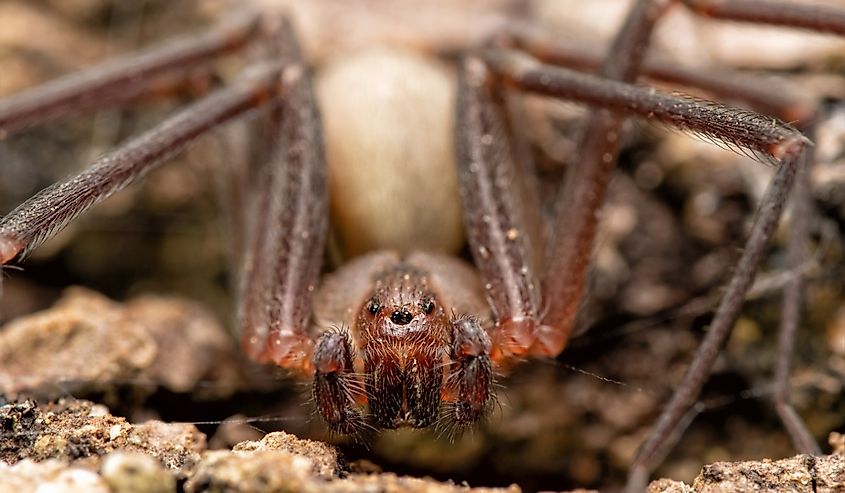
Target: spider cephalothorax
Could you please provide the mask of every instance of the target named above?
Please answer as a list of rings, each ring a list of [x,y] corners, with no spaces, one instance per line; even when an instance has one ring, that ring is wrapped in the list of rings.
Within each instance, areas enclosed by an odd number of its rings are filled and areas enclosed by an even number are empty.
[[[416,253],[406,257],[390,253],[380,253],[357,259],[334,275],[336,280],[352,275],[369,278],[371,289],[361,289],[357,306],[351,305],[340,313],[346,313],[349,330],[333,331],[324,334],[317,343],[314,356],[315,377],[314,392],[319,411],[333,429],[346,433],[359,431],[366,419],[360,406],[366,402],[371,423],[378,428],[406,427],[425,428],[437,422],[441,414],[458,424],[473,423],[485,412],[492,397],[492,371],[489,338],[476,317],[460,313],[467,308],[467,298],[473,298],[475,306],[483,306],[477,280],[471,269],[458,260],[438,255]],[[340,284],[331,279],[324,289],[324,300],[334,296],[327,291]]]

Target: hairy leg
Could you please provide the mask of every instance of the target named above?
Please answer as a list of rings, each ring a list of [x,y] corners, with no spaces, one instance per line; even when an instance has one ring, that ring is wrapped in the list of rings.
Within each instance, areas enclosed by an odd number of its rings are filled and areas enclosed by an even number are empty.
[[[819,453],[819,447],[789,403],[787,397],[788,377],[793,345],[800,320],[804,284],[801,272],[809,257],[809,226],[813,216],[808,177],[813,165],[813,148],[808,148],[806,162],[799,171],[791,201],[794,220],[790,222],[789,260],[794,273],[785,287],[773,399],[775,407],[798,450],[804,453]],[[761,112],[794,122],[807,136],[812,136],[817,114],[817,103],[794,87],[759,77],[725,71],[698,72],[652,58],[643,64],[643,75],[653,80],[675,84],[702,90],[720,98],[742,101]],[[841,33],[842,9],[820,9],[816,7],[792,4],[785,11],[772,3],[738,2],[710,10],[703,7],[710,2],[688,2],[702,7],[696,11],[708,16],[748,22],[770,22],[786,26]],[[539,29],[522,26],[507,33],[497,41],[499,45],[517,47],[549,63],[591,71],[599,68],[600,56],[597,50],[584,46],[574,46],[557,42],[550,34]]]
[[[130,140],[115,150],[101,157],[81,172],[43,190],[25,202],[0,220],[0,264],[5,264],[16,258],[21,258],[55,234],[90,207],[129,185],[183,149],[199,137],[217,126],[265,104],[274,98],[280,70],[278,63],[257,67],[230,86],[220,90],[179,112],[154,128]]]
[[[279,105],[270,117],[275,134],[269,156],[262,160],[252,183],[250,210],[244,216],[249,223],[247,227],[247,250],[243,259],[240,288],[239,314],[242,344],[248,356],[261,361],[271,361],[284,368],[307,373],[312,373],[313,340],[307,329],[311,319],[311,305],[321,267],[328,222],[327,208],[328,198],[326,170],[320,121],[310,77],[301,57],[291,27],[285,22],[279,26],[277,55],[285,66],[281,76]]]
[[[133,53],[10,96],[0,101],[0,139],[10,133],[53,118],[110,106],[120,105],[146,95],[171,92],[190,78],[193,72],[221,55],[241,49],[258,36],[261,18],[256,13],[249,12],[227,19],[208,31],[173,40],[145,51]]]
[[[618,112],[624,112],[701,133],[737,146],[748,148],[779,164],[779,170],[762,202],[745,249],[716,313],[712,324],[695,358],[649,439],[645,444],[632,470],[631,485],[643,484],[660,451],[697,397],[724,340],[738,315],[744,296],[751,284],[759,261],[776,225],[798,168],[806,159],[809,142],[801,133],[789,126],[760,115],[693,98],[667,94],[569,70],[544,66],[535,60],[519,53],[502,50],[491,50],[484,53],[485,59],[507,83],[524,90],[578,101]]]

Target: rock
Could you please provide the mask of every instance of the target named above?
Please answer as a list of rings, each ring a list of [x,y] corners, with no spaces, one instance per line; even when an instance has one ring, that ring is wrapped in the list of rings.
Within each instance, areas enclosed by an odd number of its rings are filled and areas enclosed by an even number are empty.
[[[330,478],[339,475],[338,464],[338,453],[333,447],[321,442],[309,440],[303,440],[283,432],[276,432],[265,435],[260,441],[250,441],[242,442],[234,446],[233,452],[243,455],[251,452],[272,451],[286,452],[298,456],[305,457],[313,462],[312,473],[325,478]]]
[[[692,486],[680,482],[665,480],[654,481],[649,486],[648,493],[691,493],[706,492],[711,493],[780,491],[826,493],[841,491],[845,488],[845,455],[834,454],[826,456],[816,457],[805,455],[797,455],[791,458],[774,461],[770,460],[738,462],[720,462],[704,467]]]
[[[90,291],[76,289],[71,291],[51,309],[21,318],[6,325],[0,333],[0,392],[8,396],[23,394],[44,398],[54,397],[68,393],[75,394],[84,390],[93,391],[114,387],[114,382],[139,379],[144,369],[150,366],[156,359],[156,343],[142,325],[125,317],[122,309],[104,297]]]
[[[650,482],[648,489],[648,493],[693,493],[694,491],[692,487],[680,481],[676,481],[669,479],[663,478]]]
[[[39,462],[29,459],[10,465],[0,461],[0,493],[54,493],[69,492],[112,493],[104,478],[99,477],[96,473],[81,467],[70,467],[62,461],[55,459]]]
[[[214,433],[209,439],[208,445],[210,450],[225,449],[231,449],[234,445],[251,440],[258,441],[264,436],[264,432],[251,424],[247,416],[241,415],[236,415],[228,418],[219,425]]]
[[[519,492],[519,488],[515,486],[506,489],[496,488],[471,488],[425,478],[402,477],[392,473],[368,474],[348,474],[340,469],[337,451],[332,447],[320,442],[304,440],[283,432],[267,434],[261,441],[249,441],[238,444],[230,451],[207,451],[196,472],[184,486],[187,492],[222,492],[282,491],[319,492],[445,492]]]
[[[124,312],[127,319],[139,322],[156,343],[157,350],[155,359],[142,375],[171,391],[185,393],[193,391],[196,396],[203,398],[222,398],[231,395],[241,383],[238,365],[239,349],[224,327],[205,310],[197,304],[178,299],[155,296],[142,296],[125,304]],[[197,385],[210,382],[214,385]]]
[[[153,421],[136,425],[111,415],[105,407],[84,401],[61,402],[39,407],[32,400],[0,406],[0,492],[95,492],[142,493],[175,492],[178,480],[186,479],[185,492],[322,491],[353,492],[357,491],[466,492],[520,491],[515,485],[507,489],[472,488],[426,479],[399,476],[395,474],[346,474],[341,468],[337,450],[325,443],[301,439],[283,432],[270,433],[260,440],[241,442],[229,450],[206,451],[205,437],[191,425]]]
[[[834,454],[845,455],[845,435],[837,432],[832,432],[829,436],[828,441],[832,448]]]
[[[164,493],[176,490],[176,478],[166,470],[152,457],[138,453],[124,452],[113,452],[106,456],[101,467],[100,474],[114,493]]]
[[[331,478],[314,473],[315,462],[305,456],[282,450],[252,450],[233,453],[217,451],[207,453],[197,473],[186,484],[185,490],[190,493],[209,492],[294,491],[303,492],[408,492],[412,493],[491,492],[520,492],[519,487],[513,486],[507,489],[493,488],[472,488],[436,481],[426,478],[416,478],[387,473],[371,475],[352,474],[344,478]]]
[[[191,424],[167,423],[153,420],[140,424],[131,424],[124,418],[112,416],[104,406],[78,400],[68,401],[62,400],[55,404],[37,406],[33,400],[10,404],[0,407],[0,460],[10,465],[28,459],[38,462],[53,459],[95,470],[99,469],[105,455],[118,450],[142,454],[154,458],[177,478],[186,477],[200,459],[200,454],[206,447],[206,437]]]
[[[89,290],[73,288],[51,309],[13,321],[0,330],[0,393],[12,397],[21,395],[45,399],[71,394],[76,396],[111,390],[130,382],[134,391],[143,394],[161,386],[173,392],[194,392],[199,397],[225,397],[236,391],[241,381],[238,364],[238,351],[234,342],[219,323],[198,305],[178,299],[146,296],[121,305]]]
[[[184,480],[184,490],[190,493],[284,491],[319,492],[519,492],[516,484],[506,488],[472,488],[452,483],[379,472],[368,474],[350,472],[334,447],[321,442],[301,439],[284,432],[271,433],[258,440],[238,443],[230,450],[206,450],[205,437],[191,425],[153,421],[136,425],[111,415],[105,407],[84,401],[65,401],[38,407],[32,400],[0,406],[0,492],[80,492],[155,493],[175,492],[178,481]],[[841,491],[845,485],[845,453],[818,457],[798,455],[789,459],[717,463],[705,466],[692,485],[666,479],[654,481],[649,487],[649,493],[739,492],[750,491],[787,491],[823,493]],[[841,435],[831,434],[830,443],[840,443]]]

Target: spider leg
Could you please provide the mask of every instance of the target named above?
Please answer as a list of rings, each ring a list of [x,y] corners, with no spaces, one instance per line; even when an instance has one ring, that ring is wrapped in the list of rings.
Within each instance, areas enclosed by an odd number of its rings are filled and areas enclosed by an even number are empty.
[[[805,283],[800,267],[809,259],[809,224],[813,216],[810,190],[809,175],[814,160],[812,148],[808,147],[796,161],[795,182],[792,200],[793,218],[790,224],[790,240],[788,246],[788,261],[794,272],[783,292],[783,304],[774,382],[773,405],[796,448],[802,453],[817,454],[821,452],[819,445],[790,403],[788,398],[789,376],[794,344],[800,320]],[[800,28],[843,35],[845,31],[845,10],[817,5],[803,5],[781,2],[761,2],[753,0],[740,0],[732,2],[715,2],[711,0],[683,0],[684,5],[704,16],[735,21],[749,22]],[[681,409],[693,404],[691,400],[685,401],[681,391],[693,369],[699,360],[706,361],[704,354],[710,335],[709,331],[682,384],[662,413],[654,429],[639,451],[630,472],[627,488],[632,492],[645,486],[648,474],[662,451],[668,446],[667,442],[681,419]],[[800,127],[810,136],[814,134],[815,111],[798,118]],[[778,184],[776,176],[758,210],[758,218],[762,215],[762,211]],[[703,383],[702,379],[696,385],[696,395]],[[739,271],[738,265],[732,284]],[[712,351],[717,351],[719,346],[713,346]],[[720,307],[725,304],[726,294]],[[664,432],[666,439],[659,436]],[[753,240],[753,233],[747,244]]]
[[[814,161],[812,147],[807,152],[807,162],[800,167],[791,199],[794,220],[790,222],[788,249],[789,263],[794,273],[785,287],[773,395],[775,409],[798,450],[804,453],[820,453],[818,445],[788,401],[788,379],[794,342],[800,319],[804,285],[804,281],[800,272],[809,257],[809,232],[813,217],[809,179]],[[730,99],[744,102],[762,113],[774,115],[785,121],[793,121],[812,140],[817,113],[817,103],[790,86],[763,78],[727,72],[699,72],[658,60],[646,60],[643,66],[643,75],[654,80],[699,89],[723,99]],[[556,42],[550,34],[537,29],[523,26],[512,30],[498,40],[498,44],[521,49],[548,63],[592,71],[600,65],[599,51],[582,46],[574,46]],[[762,9],[763,13],[751,15],[747,9],[714,10],[706,15],[759,22],[764,19],[775,20],[762,14],[769,11],[769,4],[752,4],[757,9]],[[777,23],[794,27],[824,28],[807,20],[817,18],[821,14],[804,6],[788,4],[798,10],[798,17],[782,18]],[[843,29],[834,19],[841,18],[843,11],[836,9],[824,25]],[[745,12],[744,17],[737,13]]]
[[[201,33],[175,39],[165,44],[108,61],[86,70],[80,71],[16,94],[0,101],[0,139],[10,133],[53,118],[95,109],[124,104],[132,100],[153,94],[170,93],[190,79],[195,69],[224,54],[240,49],[258,35],[261,17],[252,11],[226,19],[213,28]]]
[[[800,91],[798,87],[780,81],[774,82],[769,78],[717,69],[699,71],[653,57],[649,57],[643,62],[641,74],[652,81],[698,89],[720,100],[741,101],[761,113],[774,115],[787,122],[797,122],[801,128],[804,122],[814,121],[817,103]],[[548,64],[557,65],[588,72],[596,72],[601,65],[604,51],[592,45],[560,42],[553,33],[535,26],[519,26],[510,29],[494,40],[495,46],[519,49]]]
[[[22,204],[0,220],[0,264],[5,264],[16,258],[22,258],[92,206],[132,183],[157,166],[183,149],[200,136],[219,125],[274,99],[280,68],[276,63],[259,67],[242,77],[231,86],[220,90],[179,112],[152,129],[128,141],[115,150],[102,156],[81,172],[46,188]]]
[[[492,335],[494,360],[527,354],[553,356],[560,354],[568,339],[583,292],[597,223],[595,212],[602,204],[614,163],[622,117],[612,111],[598,110],[590,121],[583,145],[582,161],[569,175],[557,208],[556,237],[545,253],[546,271],[556,273],[540,279],[532,259],[539,244],[525,232],[533,212],[522,206],[518,196],[533,192],[515,170],[513,147],[509,141],[504,117],[496,107],[492,89],[493,76],[479,59],[469,58],[463,63],[460,77],[456,124],[460,187],[466,225],[474,259],[480,270],[497,322]],[[639,0],[601,71],[605,78],[635,79],[653,25],[670,4],[667,0]],[[541,313],[540,280],[546,305]]]
[[[355,434],[361,431],[365,425],[364,416],[358,404],[358,394],[361,387],[354,374],[353,361],[355,352],[348,334],[340,332],[329,332],[318,340],[314,354],[313,362],[315,369],[313,393],[317,409],[331,430],[345,434]]]
[[[641,449],[632,469],[630,484],[642,485],[659,452],[697,397],[719,352],[720,347],[739,313],[745,294],[750,287],[766,245],[776,226],[798,169],[806,160],[809,141],[796,129],[766,117],[693,98],[671,95],[569,70],[542,66],[539,62],[518,53],[492,49],[483,54],[486,61],[508,84],[527,91],[574,100],[618,112],[625,112],[702,133],[735,145],[746,147],[769,157],[778,164],[779,168],[762,201],[744,250],[717,310],[710,328],[701,344],[695,357],[649,438]]]
[[[796,335],[800,321],[805,281],[800,269],[809,257],[809,241],[810,223],[814,216],[809,177],[814,162],[812,149],[808,149],[805,163],[799,167],[792,198],[793,218],[790,224],[790,239],[787,252],[790,265],[795,271],[785,287],[774,380],[773,405],[797,450],[802,453],[817,455],[821,453],[820,447],[789,401],[789,377]],[[782,2],[763,2],[752,0],[740,0],[725,3],[708,0],[682,0],[685,5],[698,14],[709,17],[735,21],[775,25],[845,35],[845,9],[816,5],[805,5]],[[800,127],[808,137],[814,135],[815,117],[814,113],[798,120]]]
[[[771,0],[734,0],[727,2],[720,0],[681,0],[689,9],[703,16],[738,21],[801,28],[821,32],[845,35],[845,9],[818,4],[813,5]]]
[[[543,319],[544,326],[550,328],[549,334],[555,334],[555,344],[550,344],[545,355],[554,356],[562,351],[574,327],[575,318],[584,294],[589,266],[599,217],[595,212],[601,209],[616,161],[624,118],[621,114],[598,108],[590,115],[580,146],[581,152],[578,162],[569,172],[557,200],[552,234],[546,248],[545,267],[547,275],[543,277],[543,295],[548,307]],[[631,82],[636,79],[645,54],[653,27],[671,3],[663,0],[639,0],[633,6],[624,25],[615,39],[599,72],[605,78]]]
[[[244,45],[264,20],[276,45],[272,50],[273,61],[256,63],[230,85],[211,94],[101,157],[81,172],[45,189],[0,219],[0,265],[22,258],[89,208],[132,183],[216,127],[256,109],[269,108],[276,119],[276,133],[270,155],[254,170],[259,176],[253,183],[246,231],[248,250],[242,259],[240,318],[245,351],[256,359],[273,361],[284,367],[310,372],[313,343],[304,331],[310,315],[310,301],[319,270],[326,225],[326,186],[318,116],[309,78],[288,24],[250,14],[227,22],[199,36],[185,38],[141,54],[121,59],[28,91],[0,102],[0,132],[15,129],[65,113],[98,107],[98,100],[107,104],[121,103],[161,88],[161,76],[180,78],[185,66],[194,67],[222,53]]]
[[[122,147],[98,159],[85,171],[45,189],[0,220],[0,266],[16,258],[21,258],[62,229],[65,225],[92,205],[126,186],[212,128],[268,101],[275,91],[272,73],[280,68],[267,66],[241,78],[232,88],[223,90],[175,115],[155,128],[126,142]],[[111,105],[119,105],[144,96],[172,91],[191,77],[192,71],[227,52],[242,48],[259,33],[262,19],[255,13],[248,12],[228,19],[206,32],[176,39],[163,45],[125,56],[10,96],[0,101],[0,138],[27,127],[53,118]]]
[[[798,450],[805,453],[819,453],[819,446],[788,401],[788,378],[795,335],[799,323],[804,281],[799,269],[808,259],[809,223],[813,215],[809,188],[809,169],[813,163],[812,147],[806,147],[798,160],[792,202],[794,217],[790,224],[789,263],[795,272],[785,288],[773,398],[775,408]],[[740,78],[711,74],[699,74],[650,60],[643,65],[643,72],[652,78],[697,87],[717,95],[743,100],[764,112],[777,115],[789,121],[795,121],[806,134],[812,136],[816,115],[816,103],[789,91],[766,92]],[[683,2],[703,15],[741,21],[774,24],[837,33],[845,33],[845,12],[840,9],[756,1],[720,2],[687,0]],[[713,362],[697,367],[697,363],[709,359],[703,346],[672,402],[665,409],[661,420],[644,445],[632,468],[629,485],[633,491],[644,487],[648,470],[657,462],[660,448],[665,449],[676,432],[685,410],[694,401],[678,397],[694,379],[691,375],[699,372],[704,380]],[[521,30],[511,33],[506,43],[523,47],[547,61],[573,65],[588,69],[598,67],[598,58],[594,53],[555,45],[538,36],[536,30]],[[674,425],[661,427],[668,420],[674,421]],[[778,182],[774,181],[770,188],[780,188]],[[748,244],[756,241],[752,234]],[[618,53],[618,46],[610,53]],[[674,418],[665,418],[674,412]],[[702,381],[695,386],[700,389]]]
[[[243,347],[248,356],[258,360],[271,361],[284,368],[310,373],[312,369],[313,340],[306,331],[311,317],[311,301],[315,291],[321,265],[328,222],[327,202],[328,198],[326,170],[320,121],[310,77],[303,63],[290,26],[285,23],[280,26],[278,39],[279,57],[286,61],[282,79],[282,93],[279,105],[270,117],[274,134],[269,156],[263,160],[253,181],[246,237],[247,250],[242,260],[239,319]]]
[[[790,148],[760,203],[754,223],[743,252],[715,314],[711,324],[680,384],[658,419],[657,423],[647,439],[640,448],[629,473],[628,487],[635,491],[645,484],[649,473],[686,412],[693,406],[708,376],[724,342],[739,314],[745,295],[750,287],[759,262],[763,257],[764,249],[775,229],[798,170],[807,158],[805,140],[796,140],[789,144]]]
[[[514,159],[514,150],[509,138],[504,117],[496,102],[491,86],[492,78],[488,69],[478,58],[467,58],[461,65],[457,103],[456,126],[456,145],[459,183],[465,223],[475,263],[479,269],[496,322],[492,335],[492,356],[498,360],[525,355],[535,339],[540,315],[540,287],[537,266],[533,263],[535,243],[524,226],[529,223],[528,213],[519,196],[530,192],[526,190],[530,183],[521,182]]]
[[[812,220],[815,216],[811,194],[810,174],[814,161],[813,151],[811,147],[806,153],[804,163],[800,163],[791,197],[792,217],[789,226],[789,241],[787,247],[788,263],[793,270],[782,295],[782,310],[779,331],[778,350],[775,366],[772,402],[795,447],[801,454],[821,455],[821,450],[817,442],[793,407],[789,400],[789,380],[796,336],[800,323],[805,291],[805,281],[802,267],[810,257],[810,229]]]
[[[475,318],[463,317],[452,321],[453,337],[450,357],[452,366],[448,383],[449,391],[454,392],[454,407],[452,415],[455,422],[460,425],[470,424],[479,420],[487,410],[493,394],[493,374],[490,356],[491,344],[489,337]]]

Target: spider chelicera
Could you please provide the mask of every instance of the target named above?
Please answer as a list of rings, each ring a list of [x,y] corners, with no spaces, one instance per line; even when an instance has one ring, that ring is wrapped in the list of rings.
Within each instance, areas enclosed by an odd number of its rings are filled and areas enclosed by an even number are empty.
[[[318,283],[328,223],[328,202],[322,126],[307,67],[301,57],[291,28],[283,19],[249,14],[232,18],[213,30],[90,69],[0,101],[0,133],[7,134],[58,115],[124,102],[152,92],[176,87],[190,79],[191,69],[229,52],[249,46],[261,56],[234,83],[213,93],[99,159],[82,173],[45,189],[0,220],[0,265],[22,258],[94,204],[136,180],[211,129],[260,108],[273,134],[243,187],[233,182],[232,194],[242,197],[240,258],[239,319],[243,349],[252,358],[311,376],[317,410],[332,430],[353,434],[364,428],[429,427],[441,418],[468,425],[482,417],[490,406],[494,371],[530,357],[555,357],[568,342],[583,293],[600,210],[617,154],[622,122],[627,115],[646,118],[694,132],[758,154],[778,167],[761,204],[744,250],[693,363],[633,463],[628,485],[640,490],[661,452],[696,398],[735,319],[792,188],[796,188],[796,215],[808,216],[805,166],[811,162],[812,106],[780,94],[759,94],[745,82],[704,76],[644,60],[651,30],[674,2],[711,17],[845,33],[845,10],[755,1],[640,0],[635,3],[606,58],[568,48],[532,29],[515,29],[460,57],[454,134],[464,221],[476,270],[460,259],[435,253],[380,251],[356,258]],[[506,88],[584,103],[595,108],[587,123],[578,161],[564,181],[551,221],[540,216],[535,184],[518,161],[500,96]],[[797,274],[787,285],[774,403],[799,450],[818,453],[818,445],[789,405],[786,390],[791,343],[797,323],[802,281]],[[801,131],[768,116],[632,84],[640,73],[738,99],[799,124]],[[792,220],[791,265],[798,266],[806,256],[807,221]]]

